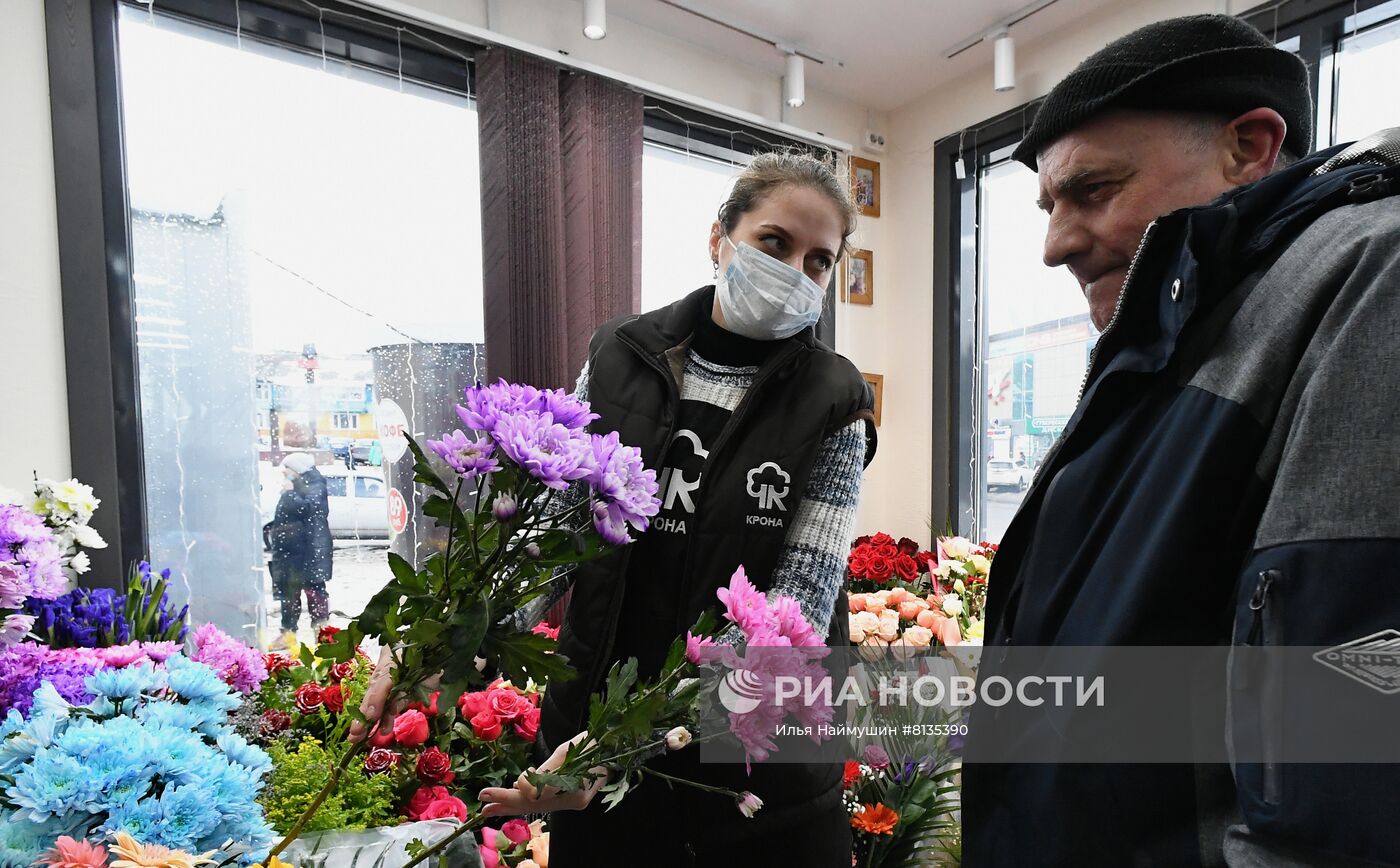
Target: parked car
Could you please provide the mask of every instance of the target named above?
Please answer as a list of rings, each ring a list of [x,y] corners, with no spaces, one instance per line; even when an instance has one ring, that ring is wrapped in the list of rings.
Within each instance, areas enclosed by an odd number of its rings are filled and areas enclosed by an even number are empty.
[[[988,490],[1007,489],[1018,491],[1023,491],[1027,488],[1033,471],[1023,464],[1018,464],[1008,459],[996,459],[988,462],[986,478]]]
[[[348,465],[352,447],[352,440],[349,438],[338,438],[330,438],[329,447],[336,461]]]
[[[351,470],[338,465],[322,465],[317,468],[326,479],[329,511],[328,521],[332,536],[338,539],[388,539],[390,535],[388,517],[388,489],[379,470]],[[265,486],[263,497],[263,524],[269,523],[273,518],[280,489],[269,492]]]
[[[370,464],[370,452],[375,441],[371,438],[358,438],[353,441],[350,450],[353,462],[356,466]]]

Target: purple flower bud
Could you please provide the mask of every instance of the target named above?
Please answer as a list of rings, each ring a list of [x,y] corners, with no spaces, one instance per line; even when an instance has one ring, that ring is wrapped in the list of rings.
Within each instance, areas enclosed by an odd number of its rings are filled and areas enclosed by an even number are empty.
[[[503,522],[509,521],[516,514],[517,508],[517,503],[515,499],[507,494],[501,493],[494,499],[492,510],[492,514],[498,521]]]
[[[534,543],[529,543],[525,548],[526,556],[532,559],[539,559],[541,556],[541,551],[538,545]]]

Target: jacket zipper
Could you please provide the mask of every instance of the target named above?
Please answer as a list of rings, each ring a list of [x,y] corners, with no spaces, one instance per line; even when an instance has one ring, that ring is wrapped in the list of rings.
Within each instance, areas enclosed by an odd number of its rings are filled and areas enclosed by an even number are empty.
[[[801,351],[802,347],[797,344],[792,344],[770,361],[766,368],[758,373],[710,450],[710,458],[707,466],[713,462],[746,414],[761,386],[786,365],[787,361]],[[693,546],[688,539],[682,574],[681,601],[690,600],[692,581]],[[702,485],[696,504],[696,516],[700,516],[703,504],[707,501],[710,488]],[[691,625],[684,624],[684,606],[678,609],[676,629],[681,631]]]
[[[1269,660],[1265,658],[1259,662],[1263,671],[1259,686],[1260,696],[1259,712],[1262,756],[1262,802],[1272,806],[1281,804],[1281,769],[1275,758],[1278,752],[1281,698],[1278,694],[1281,686],[1278,673],[1274,672]],[[1249,604],[1252,613],[1250,629],[1245,642],[1247,646],[1263,649],[1277,644],[1276,628],[1278,616],[1273,612],[1278,606],[1276,596],[1270,609],[1270,591],[1283,574],[1277,570],[1261,571]],[[1268,653],[1261,650],[1255,653]]]
[[[1131,284],[1132,279],[1145,249],[1158,225],[1157,220],[1153,220],[1147,226],[1126,272],[1123,285],[1117,297],[1113,314],[1092,349],[1080,386],[1076,406],[1082,399],[1091,373],[1100,348],[1117,323],[1123,303]]]

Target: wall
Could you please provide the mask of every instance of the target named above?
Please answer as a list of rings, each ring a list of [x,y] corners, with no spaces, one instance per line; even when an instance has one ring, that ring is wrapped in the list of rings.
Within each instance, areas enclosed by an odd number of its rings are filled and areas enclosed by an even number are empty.
[[[4,23],[0,28],[0,118],[4,118],[5,142],[0,154],[0,280],[0,346],[5,354],[5,374],[0,380],[0,487],[27,491],[33,471],[47,477],[65,478],[70,467],[65,369],[61,314],[52,146],[43,7],[41,0],[21,0],[4,5]]]
[[[931,473],[932,377],[948,375],[933,369],[930,333],[934,319],[932,292],[935,259],[945,251],[933,250],[934,190],[933,146],[937,140],[1042,96],[1086,56],[1115,38],[1148,23],[1177,15],[1224,11],[1214,0],[1140,0],[1107,8],[1033,42],[1017,41],[1017,88],[1007,93],[994,92],[990,49],[985,66],[889,113],[887,128],[888,153],[882,158],[882,254],[877,256],[877,303],[853,314],[855,358],[866,369],[885,373],[885,423],[881,429],[881,455],[866,481],[860,527],[927,540],[929,520],[939,529],[953,516],[929,516]]]

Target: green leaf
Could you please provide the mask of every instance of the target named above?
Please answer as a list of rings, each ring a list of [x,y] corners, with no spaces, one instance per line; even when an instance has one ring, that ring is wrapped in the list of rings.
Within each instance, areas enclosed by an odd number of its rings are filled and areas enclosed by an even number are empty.
[[[439,491],[443,494],[450,496],[452,492],[447,485],[433,469],[427,457],[412,435],[405,435],[410,449],[415,457],[414,469],[416,481],[429,486]]]
[[[395,579],[405,592],[421,594],[427,592],[427,585],[426,578],[413,569],[407,560],[396,553],[391,552],[388,557],[389,565]]]
[[[398,607],[400,598],[404,596],[403,589],[396,581],[391,580],[369,600],[356,620],[365,635],[383,639],[386,633],[385,617],[389,611]]]
[[[354,658],[356,650],[364,638],[364,634],[360,629],[357,621],[352,621],[346,628],[338,632],[330,642],[319,644],[314,655],[324,660],[331,660],[335,662],[344,662]]]
[[[540,683],[557,680],[569,680],[577,675],[564,656],[554,653],[557,643],[543,636],[521,631],[502,625],[488,631],[482,644],[482,656],[494,661],[501,673],[520,685],[529,677]]]

